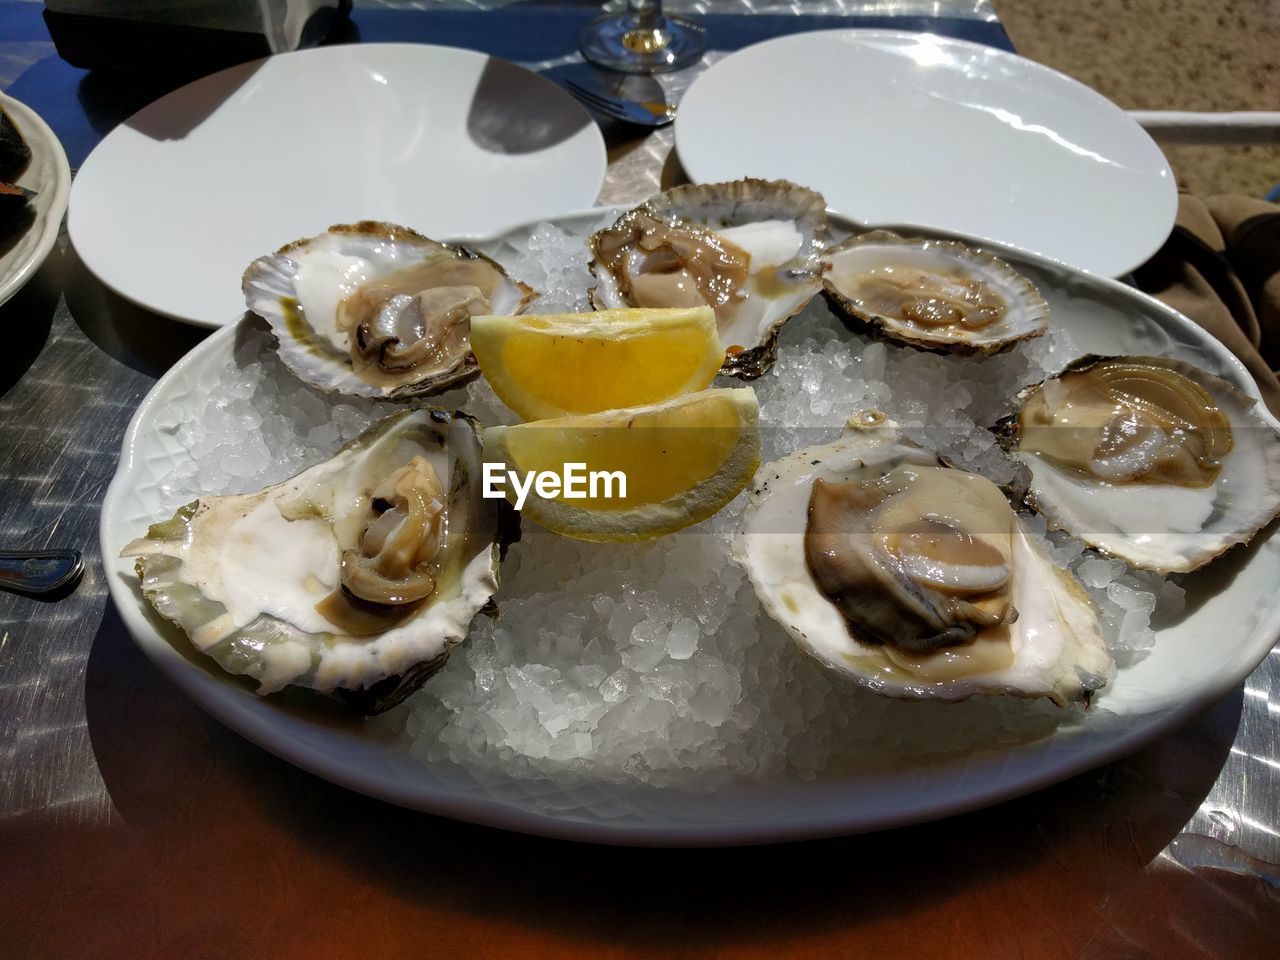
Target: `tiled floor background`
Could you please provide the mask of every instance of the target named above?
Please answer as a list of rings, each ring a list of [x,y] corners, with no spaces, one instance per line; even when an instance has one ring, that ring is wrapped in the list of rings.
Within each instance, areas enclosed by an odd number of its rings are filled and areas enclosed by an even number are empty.
[[[1018,52],[1087,83],[1126,109],[1243,110],[1280,110],[1280,0],[992,0]],[[1280,181],[1280,145],[1238,147],[1164,146],[1182,187],[1201,194],[1233,192],[1262,197]]]

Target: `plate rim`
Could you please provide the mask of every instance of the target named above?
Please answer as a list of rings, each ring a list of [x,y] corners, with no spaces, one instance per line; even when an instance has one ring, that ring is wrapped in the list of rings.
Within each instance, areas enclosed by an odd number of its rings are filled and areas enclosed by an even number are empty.
[[[165,100],[234,71],[258,68],[269,61],[277,61],[287,57],[291,63],[300,58],[358,56],[362,53],[393,50],[402,50],[431,55],[431,51],[447,51],[449,55],[460,54],[479,59],[500,61],[543,80],[562,94],[565,103],[572,103],[586,120],[585,129],[595,130],[593,166],[599,166],[596,191],[597,197],[607,173],[608,149],[599,126],[583,106],[558,84],[520,63],[468,48],[435,43],[397,42],[361,42],[319,46],[272,55],[230,66],[190,81],[144,105],[107,132],[94,146],[80,166],[64,205],[69,239],[87,270],[111,292],[137,307],[162,317],[202,329],[217,330],[234,323],[185,316],[123,289],[96,269],[91,249],[87,255],[83,243],[77,241],[76,195],[83,194],[86,169],[92,174],[95,157],[116,131],[126,125],[138,115]]]
[[[1143,264],[1160,249],[1175,225],[1179,193],[1175,174],[1164,151],[1150,134],[1111,99],[1087,84],[1059,70],[1002,48],[926,30],[914,31],[889,28],[854,27],[838,27],[770,37],[731,52],[694,79],[681,101],[682,108],[690,95],[721,65],[731,60],[770,45],[783,46],[819,36],[854,36],[859,39],[914,40],[926,36],[951,46],[984,53],[1004,62],[1012,61],[1040,76],[1049,77],[1089,96],[1132,124],[1132,128],[1149,142],[1163,162],[1162,178],[1166,184],[1162,220],[1168,222],[1162,238],[1154,248],[1122,269],[1109,274],[1072,264],[1053,254],[1031,250],[1018,244],[992,238],[982,238],[943,228],[928,227],[924,229],[955,233],[958,237],[967,236],[984,243],[996,244],[1068,266],[1072,269],[1109,279],[1124,277]],[[680,130],[687,113],[679,112],[673,124],[675,147],[680,156],[682,166],[693,183],[714,182],[699,180],[688,167],[687,151],[680,152]],[[841,215],[865,229],[878,225],[846,214]],[[688,130],[689,122],[685,119],[683,126]]]
[[[68,206],[72,179],[68,160],[61,142],[45,120],[33,108],[0,90],[0,105],[22,123],[22,136],[32,148],[34,161],[37,147],[50,153],[54,164],[54,185],[51,197],[44,201],[47,191],[39,192],[34,203],[40,223],[41,233],[27,258],[19,263],[18,269],[7,278],[0,279],[0,306],[5,303],[19,292],[34,276],[47,259],[56,244]],[[32,130],[39,136],[33,138]]]
[[[252,700],[253,719],[246,724],[231,702],[232,685],[192,664],[160,637],[158,641],[141,637],[139,630],[150,630],[144,603],[132,582],[126,584],[113,551],[120,546],[109,537],[134,472],[139,434],[171,385],[237,333],[239,323],[228,323],[185,354],[148,392],[131,419],[122,442],[120,461],[103,500],[99,537],[109,595],[134,643],[168,680],[220,723],[288,763],[347,789],[407,808],[486,826],[550,838],[625,846],[670,847],[744,846],[865,833],[941,819],[1022,796],[1132,753],[1211,707],[1242,682],[1269,653],[1280,630],[1280,606],[1260,621],[1246,671],[1236,671],[1168,709],[1135,716],[1127,727],[1089,733],[1104,738],[1085,750],[1038,758],[1058,736],[1074,738],[1084,732],[1069,730],[1010,748],[963,754],[972,781],[983,781],[960,800],[926,798],[868,818],[853,810],[771,820],[627,824],[582,818],[438,787],[424,793],[420,785],[365,779],[346,762],[296,744],[280,727],[305,722],[277,710],[268,698]],[[1190,319],[1151,296],[1126,285],[1005,244],[968,238],[999,256],[1005,252],[1058,269],[1074,271],[1122,296],[1136,298],[1172,325],[1193,334],[1234,373],[1273,428],[1280,430],[1280,422],[1262,405],[1255,381],[1235,355]],[[964,234],[898,224],[886,227],[960,239]],[[555,221],[603,216],[613,208],[599,207],[564,215]],[[527,231],[542,220],[508,228],[485,239],[494,242],[522,230]],[[860,779],[845,775],[816,781],[820,788],[839,790],[840,782]],[[832,223],[861,230],[867,226],[834,214]],[[733,789],[767,790],[770,785],[744,781]],[[350,730],[336,730],[333,736],[368,742]],[[684,796],[678,788],[636,788]],[[806,782],[786,777],[793,789],[808,789]],[[430,768],[428,762],[413,757],[410,762]],[[958,759],[948,756],[939,765]]]

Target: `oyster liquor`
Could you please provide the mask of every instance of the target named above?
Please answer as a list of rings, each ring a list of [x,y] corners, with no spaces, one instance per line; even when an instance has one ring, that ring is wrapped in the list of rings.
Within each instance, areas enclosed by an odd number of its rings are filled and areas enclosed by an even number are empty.
[[[505,487],[508,481],[515,495],[513,502],[516,510],[522,510],[531,489],[541,499],[561,498],[566,499],[626,499],[627,478],[623,471],[588,471],[585,462],[564,463],[561,473],[553,471],[528,471],[522,481],[516,470],[507,470],[505,463],[485,462],[483,466],[483,497],[508,499]]]

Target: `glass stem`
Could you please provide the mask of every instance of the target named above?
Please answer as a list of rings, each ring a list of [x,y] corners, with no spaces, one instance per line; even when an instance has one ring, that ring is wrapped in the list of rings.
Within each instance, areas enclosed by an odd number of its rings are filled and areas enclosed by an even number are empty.
[[[662,11],[661,0],[628,0],[628,13],[634,17],[641,24],[648,25],[657,20],[661,15]]]

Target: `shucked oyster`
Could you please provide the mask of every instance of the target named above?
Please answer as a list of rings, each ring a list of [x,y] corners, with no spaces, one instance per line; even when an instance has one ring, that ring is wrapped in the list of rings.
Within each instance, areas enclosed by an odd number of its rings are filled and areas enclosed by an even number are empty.
[[[907,239],[884,230],[853,236],[828,252],[823,284],[829,300],[849,314],[891,338],[924,349],[955,353],[998,353],[1020,341],[1040,336],[1047,330],[1049,309],[1033,284],[1002,260],[953,241]]]
[[[825,202],[820,194],[788,182],[747,179],[728,183],[680,186],[653,197],[589,239],[592,271],[598,282],[591,295],[595,308],[711,306],[715,310],[721,342],[727,347],[722,373],[750,379],[760,376],[772,366],[778,334],[786,320],[804,307],[820,289],[820,255],[827,228]]]
[[[538,295],[526,285],[510,278],[495,261],[464,248],[445,245],[393,224],[369,222],[335,226],[319,237],[297,241],[253,262],[244,273],[243,286],[248,308],[266,319],[277,339],[281,358],[298,377],[325,391],[397,400],[434,394],[477,377],[480,371],[469,347],[470,316],[481,314],[518,314]]]
[[[1245,542],[1280,513],[1280,437],[1256,407],[1254,399],[1190,364],[1161,357],[1129,356],[1079,359],[1059,375],[1021,392],[1021,411],[996,427],[1003,446],[1032,471],[1027,500],[1050,521],[1094,547],[1138,567],[1166,573],[1196,570],[1236,543]]]
[[[1087,699],[1106,682],[1111,666],[1094,607],[1079,585],[1030,538],[998,488],[985,478],[946,466],[935,455],[910,443],[875,411],[858,415],[835,443],[806,449],[761,468],[735,538],[734,557],[746,570],[764,609],[809,653],[827,667],[881,693],[896,697],[956,700],[987,692],[1049,698],[1060,704]]]
[[[196,647],[229,672],[255,678],[263,695],[293,685],[338,695],[363,713],[380,712],[399,702],[442,666],[450,650],[464,639],[473,617],[496,591],[506,504],[481,497],[480,438],[469,418],[435,409],[397,413],[371,428],[328,461],[254,494],[201,497],[127,546],[121,555],[135,557],[143,594],[162,615],[183,627]]]

